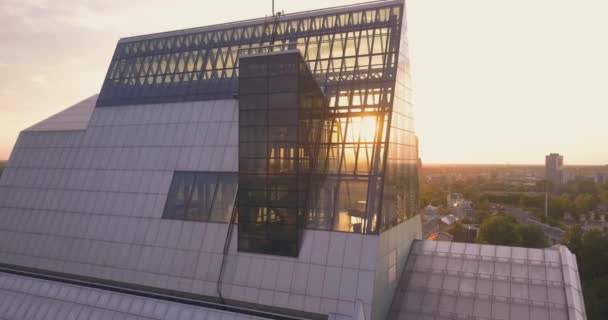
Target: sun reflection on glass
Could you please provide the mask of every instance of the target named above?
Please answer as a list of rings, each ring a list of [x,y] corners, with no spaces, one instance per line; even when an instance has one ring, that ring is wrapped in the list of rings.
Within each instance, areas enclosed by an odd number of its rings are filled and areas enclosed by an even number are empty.
[[[350,142],[372,142],[375,140],[376,130],[376,117],[372,116],[367,116],[365,117],[353,118],[351,123],[349,125],[348,132],[348,136],[347,140]]]

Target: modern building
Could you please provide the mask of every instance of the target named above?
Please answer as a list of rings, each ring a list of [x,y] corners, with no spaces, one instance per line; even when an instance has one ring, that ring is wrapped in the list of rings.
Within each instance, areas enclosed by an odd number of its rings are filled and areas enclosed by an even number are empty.
[[[575,257],[564,246],[555,246],[545,249],[530,249],[514,247],[483,245],[467,243],[416,240],[413,246],[400,282],[390,313],[390,319],[521,319],[531,320],[542,319],[560,320],[585,318]],[[564,308],[563,301],[568,301],[568,307]]]
[[[549,182],[555,186],[561,185],[564,179],[563,174],[563,156],[556,153],[551,153],[545,157],[545,179]]]
[[[404,1],[390,0],[283,15],[122,39],[117,43],[101,92],[21,132],[0,182],[0,319],[387,319],[401,300],[396,293],[415,239],[422,238],[418,203],[418,148],[413,126]],[[556,302],[560,311],[585,311],[564,298]]]

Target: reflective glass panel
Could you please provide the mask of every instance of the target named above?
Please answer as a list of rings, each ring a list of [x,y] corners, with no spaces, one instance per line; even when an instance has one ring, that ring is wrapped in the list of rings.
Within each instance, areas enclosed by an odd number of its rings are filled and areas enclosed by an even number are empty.
[[[236,173],[194,172],[175,172],[167,198],[163,214],[163,219],[175,219],[196,221],[229,222],[234,207],[238,181]]]

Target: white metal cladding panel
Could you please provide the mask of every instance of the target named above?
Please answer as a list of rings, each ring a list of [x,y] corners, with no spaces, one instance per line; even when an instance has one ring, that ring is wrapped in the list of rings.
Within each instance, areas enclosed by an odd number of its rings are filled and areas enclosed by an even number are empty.
[[[372,319],[386,319],[390,308],[390,305],[398,285],[399,279],[404,268],[413,243],[415,239],[420,239],[422,230],[420,216],[417,215],[380,234],[377,246],[375,262],[376,266],[375,270],[373,295],[372,314]]]
[[[262,318],[207,308],[193,306],[96,289],[7,274],[0,274],[0,318],[7,319],[97,319],[101,320],[152,319],[168,319],[201,320],[224,319],[241,320]]]
[[[236,172],[237,168],[237,101],[224,100],[163,105],[154,105],[96,109],[86,131],[23,131],[0,182],[0,258],[1,262],[194,292],[214,295],[223,242],[220,234],[225,233],[226,225],[160,220],[173,172],[177,170]],[[196,268],[200,259],[202,268]]]
[[[564,246],[541,249],[529,249],[525,248],[433,241],[416,241],[411,252],[392,305],[390,319],[425,319],[429,317],[485,319],[489,318],[504,319],[586,319],[582,303],[582,293],[577,289],[578,275],[573,256]]]
[[[188,171],[212,171],[235,172],[238,168],[238,144],[237,106],[236,99],[163,105],[151,105],[95,109],[89,129],[82,131],[22,131],[0,184],[1,189],[0,205],[4,208],[142,217],[160,217],[173,172],[177,170]]]
[[[295,258],[244,253],[237,252],[236,245],[238,239],[234,230],[222,284],[223,297],[242,301],[333,315],[340,317],[354,318],[357,311],[357,303],[363,304],[366,319],[371,319],[371,308],[375,273],[378,236],[313,230],[305,230],[299,257]],[[226,234],[222,234],[222,244]],[[362,254],[368,250],[371,254]]]
[[[0,262],[200,294],[215,296],[228,226],[224,224],[160,219],[174,170],[237,172],[238,168],[238,141],[237,102],[232,100],[172,104],[98,108],[94,112],[87,130],[70,132],[23,132],[0,184]],[[226,298],[307,311],[346,316],[354,315],[357,303],[363,304],[369,318],[375,270],[377,236],[306,230],[300,255],[298,259],[237,253],[235,232],[227,262],[223,288]]]
[[[29,131],[60,131],[79,130],[83,130],[87,128],[91,115],[95,107],[97,101],[98,95],[96,94],[57,114],[34,125],[26,130]]]
[[[144,234],[138,227],[144,221],[123,221],[115,225],[97,219],[89,224],[96,226],[92,230],[105,229],[128,225],[129,233],[118,231],[125,238],[100,240],[50,236],[45,234],[25,234],[21,232],[2,232],[2,252],[10,252],[1,254],[1,258],[10,258],[13,263],[35,267],[49,267],[55,270],[190,292],[214,295],[221,261],[221,251],[225,237],[225,225],[220,225],[173,221],[150,221]],[[361,269],[362,263],[352,264],[345,259],[338,268],[310,262],[311,241],[305,241],[301,258],[293,259],[244,254],[237,254],[233,247],[227,263],[224,290],[226,296],[234,299],[316,312],[352,314],[356,300],[362,300],[369,306],[374,270]],[[327,232],[319,231],[307,231],[307,237],[311,238]],[[27,255],[19,254],[21,247],[30,248],[34,251]],[[351,235],[355,237],[365,237],[360,235]]]
[[[6,227],[15,230],[0,232],[0,260],[20,265],[187,292],[215,296],[222,258],[222,252],[227,230],[227,224],[203,223],[153,219],[98,216],[76,219],[67,227],[62,227],[63,221],[70,221],[75,217],[63,214],[38,218],[40,222],[25,228],[21,220],[31,221],[36,213],[14,212],[2,219],[7,221]],[[222,289],[224,297],[236,300],[320,313],[353,316],[357,302],[363,303],[365,312],[370,317],[375,270],[365,266],[374,265],[363,256],[356,259],[348,256],[366,242],[376,242],[374,235],[346,234],[323,231],[306,230],[299,259],[241,253],[236,251],[236,232],[233,237],[225,268]],[[322,264],[312,261],[313,250],[321,250],[323,255],[335,255],[332,265]],[[317,238],[327,239],[331,245],[314,248],[314,243]],[[333,249],[334,238],[345,242],[343,251]]]

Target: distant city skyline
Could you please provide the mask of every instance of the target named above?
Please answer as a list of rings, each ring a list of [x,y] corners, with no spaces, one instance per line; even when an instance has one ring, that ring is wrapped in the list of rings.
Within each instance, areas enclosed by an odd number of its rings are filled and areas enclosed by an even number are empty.
[[[420,152],[423,163],[472,164],[543,164],[545,155],[554,152],[564,154],[564,165],[608,165],[608,129],[606,125],[608,97],[605,93],[605,76],[608,72],[608,46],[601,41],[608,26],[603,13],[608,11],[608,3],[597,0],[586,0],[575,3],[549,0],[496,2],[477,0],[449,1],[408,0],[407,4],[416,129],[420,139]],[[20,131],[99,91],[117,40],[123,37],[270,15],[270,1],[233,1],[228,11],[222,3],[215,4],[216,10],[204,10],[206,4],[192,0],[176,0],[169,7],[161,0],[134,0],[117,5],[106,1],[87,1],[5,0],[0,5],[0,96],[0,160],[7,160]],[[287,13],[317,8],[361,2],[349,0],[311,0],[307,2],[276,0],[276,8]]]

